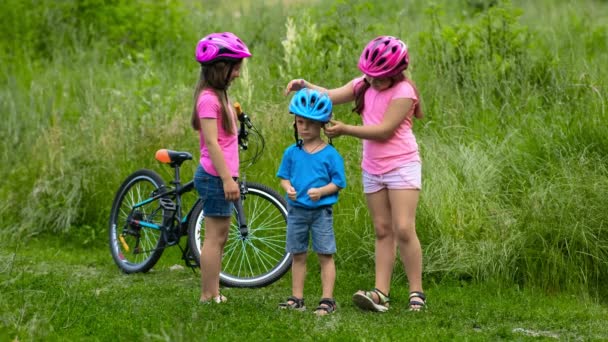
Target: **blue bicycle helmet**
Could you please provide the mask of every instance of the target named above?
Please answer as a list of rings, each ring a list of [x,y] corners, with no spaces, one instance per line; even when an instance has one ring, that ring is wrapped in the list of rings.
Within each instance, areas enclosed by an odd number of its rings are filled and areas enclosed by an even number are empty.
[[[308,88],[304,88],[296,92],[291,101],[289,108],[290,113],[315,121],[326,123],[330,121],[332,114],[332,102],[327,94]]]

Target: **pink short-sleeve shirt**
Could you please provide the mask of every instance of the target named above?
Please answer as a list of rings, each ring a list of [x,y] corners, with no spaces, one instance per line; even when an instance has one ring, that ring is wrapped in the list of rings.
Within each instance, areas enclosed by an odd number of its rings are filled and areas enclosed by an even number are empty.
[[[230,135],[224,130],[222,125],[221,104],[215,92],[209,89],[205,89],[200,94],[197,100],[197,111],[200,119],[216,119],[217,124],[218,140],[219,145],[223,153],[227,167],[232,177],[238,177],[239,166],[238,139],[236,134]],[[199,130],[200,142],[200,163],[206,172],[215,176],[219,176],[211,160],[209,152],[205,143],[203,132]],[[231,116],[234,116],[231,106],[227,106]],[[237,132],[236,122],[233,120],[234,132]]]
[[[365,104],[362,116],[363,125],[376,125],[381,123],[389,104],[393,99],[408,98],[413,100],[414,104],[407,115],[406,119],[400,124],[392,137],[385,141],[379,141],[363,139],[363,148],[362,169],[371,174],[383,174],[411,162],[421,162],[416,139],[412,131],[414,108],[416,103],[418,103],[418,98],[412,85],[407,81],[402,81],[385,90],[379,91],[371,87],[365,93]],[[363,81],[363,77],[355,78],[353,83],[355,90]]]

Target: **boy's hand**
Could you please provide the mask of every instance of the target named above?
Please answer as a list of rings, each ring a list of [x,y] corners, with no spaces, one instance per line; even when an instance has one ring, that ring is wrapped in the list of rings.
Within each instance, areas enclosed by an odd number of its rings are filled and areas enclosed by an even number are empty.
[[[321,198],[322,194],[321,190],[318,188],[310,188],[307,193],[311,199],[311,200],[315,202],[319,200]]]
[[[297,192],[296,191],[293,187],[289,187],[286,192],[289,198],[290,199],[295,201],[296,199]]]

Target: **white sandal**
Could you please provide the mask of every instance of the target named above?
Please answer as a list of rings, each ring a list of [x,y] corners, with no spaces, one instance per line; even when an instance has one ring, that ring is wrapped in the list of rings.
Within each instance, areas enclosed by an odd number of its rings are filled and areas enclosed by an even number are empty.
[[[376,288],[370,291],[366,291],[362,293],[358,292],[353,295],[353,301],[355,305],[362,309],[367,310],[378,312],[384,312],[388,311],[389,307],[390,298],[381,291]],[[378,299],[378,303],[374,300],[373,293],[377,295]]]
[[[214,297],[210,298],[212,299],[202,300],[199,302],[202,304],[209,304],[214,303],[218,304],[227,302],[228,299],[220,293],[218,296]]]

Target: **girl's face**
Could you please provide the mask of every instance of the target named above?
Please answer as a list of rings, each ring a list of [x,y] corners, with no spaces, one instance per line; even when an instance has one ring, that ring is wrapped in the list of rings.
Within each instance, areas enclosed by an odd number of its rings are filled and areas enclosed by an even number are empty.
[[[370,86],[376,90],[381,91],[387,89],[391,86],[392,82],[392,81],[390,77],[378,77],[378,78],[365,75],[366,82],[367,81],[370,85]]]
[[[229,85],[232,81],[240,76],[240,71],[242,63],[243,62],[238,62],[240,63],[236,63],[233,67],[230,75],[228,79],[228,80]]]
[[[320,131],[323,124],[320,122],[311,120],[300,116],[296,116],[295,120],[298,134],[304,141],[316,139],[320,136]]]

